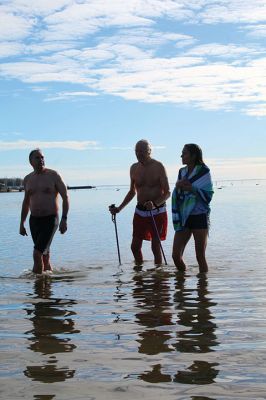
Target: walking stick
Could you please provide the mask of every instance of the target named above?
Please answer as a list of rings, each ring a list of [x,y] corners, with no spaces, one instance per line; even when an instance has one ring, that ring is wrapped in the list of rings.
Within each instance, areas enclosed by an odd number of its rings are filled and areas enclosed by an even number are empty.
[[[116,238],[117,248],[119,263],[119,265],[123,265],[121,263],[120,251],[119,246],[118,234],[116,220],[116,214],[112,214],[112,222],[114,223],[115,229]],[[112,208],[116,206],[113,204],[109,207]]]
[[[165,264],[166,265],[168,265],[166,259],[163,249],[160,238],[156,223],[153,215],[151,210],[150,209],[150,213],[153,223],[156,233],[157,237],[158,240],[160,245],[160,249],[161,249]]]

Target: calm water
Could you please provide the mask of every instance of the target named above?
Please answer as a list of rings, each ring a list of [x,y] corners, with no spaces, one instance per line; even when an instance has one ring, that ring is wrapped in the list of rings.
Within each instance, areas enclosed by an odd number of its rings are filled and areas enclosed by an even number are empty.
[[[19,236],[18,229],[22,193],[0,194],[1,278],[0,306],[1,340],[0,399],[76,399],[153,399],[207,400],[230,399],[266,399],[266,322],[265,318],[266,300],[265,292],[266,284],[265,270],[266,266],[266,182],[239,182],[216,190],[212,206],[211,227],[208,249],[210,271],[207,276],[199,276],[192,243],[188,246],[185,256],[189,268],[184,276],[176,273],[171,260],[172,228],[170,221],[168,240],[163,245],[168,263],[167,267],[154,269],[149,245],[145,244],[144,253],[146,261],[143,272],[134,273],[130,248],[133,202],[117,218],[122,264],[118,266],[114,228],[107,207],[110,203],[119,203],[127,189],[105,189],[71,192],[71,208],[68,233],[63,236],[57,233],[51,249],[55,272],[51,278],[36,279],[30,274],[32,246],[31,239]]]

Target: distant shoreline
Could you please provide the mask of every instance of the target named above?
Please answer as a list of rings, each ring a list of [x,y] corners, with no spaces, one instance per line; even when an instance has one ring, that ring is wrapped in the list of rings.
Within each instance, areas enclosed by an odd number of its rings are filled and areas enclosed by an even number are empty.
[[[256,185],[260,184],[258,182],[266,182],[266,178],[248,178],[246,179],[215,179],[213,180],[214,186],[219,188],[220,189],[221,188],[217,186],[225,186],[222,184],[229,184],[233,185],[234,183],[238,183],[257,182],[256,184]],[[97,186],[89,185],[67,186],[68,191],[69,190],[73,190],[92,189],[102,189],[106,188],[120,190],[117,188],[128,187],[128,185],[126,184],[116,184],[118,185],[112,184],[102,184]],[[0,193],[14,193],[23,192],[25,188],[21,187],[0,187]],[[170,185],[174,185],[176,183],[170,183]]]
[[[17,188],[8,187],[6,188],[2,188],[0,191],[0,193],[20,192],[24,191],[24,189],[23,187]],[[88,189],[92,189],[96,188],[96,186],[86,185],[82,186],[67,186],[67,189],[70,190]]]

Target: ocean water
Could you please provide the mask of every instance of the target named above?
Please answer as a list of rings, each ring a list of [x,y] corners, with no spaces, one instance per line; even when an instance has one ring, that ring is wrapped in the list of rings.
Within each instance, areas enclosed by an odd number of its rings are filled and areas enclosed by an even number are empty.
[[[32,267],[32,244],[30,236],[22,238],[18,233],[22,193],[0,193],[0,268],[1,289],[0,294],[0,399],[37,399],[41,400],[60,399],[178,399],[183,400],[266,399],[266,298],[265,294],[266,282],[265,272],[266,266],[266,181],[245,181],[217,184],[212,204],[211,225],[207,254],[210,270],[206,275],[199,275],[191,240],[184,255],[188,265],[185,275],[177,273],[171,259],[173,232],[170,217],[168,239],[162,244],[169,265],[154,269],[149,243],[144,244],[145,265],[142,272],[133,271],[133,259],[130,251],[132,215],[134,210],[134,201],[116,217],[122,263],[119,267],[114,228],[108,209],[110,203],[119,203],[126,193],[126,187],[109,187],[90,190],[70,191],[71,207],[68,223],[68,232],[64,235],[56,234],[51,249],[54,274],[46,277],[36,277],[30,272]]]

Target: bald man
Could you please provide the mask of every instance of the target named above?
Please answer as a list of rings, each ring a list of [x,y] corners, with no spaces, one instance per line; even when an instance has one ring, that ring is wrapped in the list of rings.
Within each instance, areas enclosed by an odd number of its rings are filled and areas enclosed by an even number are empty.
[[[137,204],[135,210],[133,221],[133,235],[131,249],[135,259],[135,264],[139,267],[143,264],[142,245],[144,240],[151,241],[151,247],[154,257],[154,262],[157,266],[162,264],[162,255],[160,245],[155,227],[154,228],[153,217],[156,224],[157,230],[160,236],[160,240],[165,240],[167,232],[167,220],[166,201],[170,195],[170,190],[166,171],[162,163],[152,158],[151,157],[151,144],[146,140],[141,140],[136,143],[135,151],[137,162],[132,165],[130,169],[130,188],[124,199],[118,207],[109,207],[110,212],[113,214],[119,213],[137,194]]]

